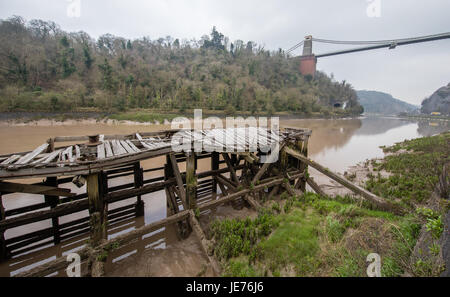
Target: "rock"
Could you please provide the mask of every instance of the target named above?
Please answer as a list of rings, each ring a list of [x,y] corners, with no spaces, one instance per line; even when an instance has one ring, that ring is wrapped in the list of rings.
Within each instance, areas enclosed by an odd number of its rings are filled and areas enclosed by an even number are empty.
[[[440,88],[428,98],[423,101],[421,111],[424,114],[430,114],[433,112],[438,112],[444,115],[450,115],[450,82],[448,85]]]

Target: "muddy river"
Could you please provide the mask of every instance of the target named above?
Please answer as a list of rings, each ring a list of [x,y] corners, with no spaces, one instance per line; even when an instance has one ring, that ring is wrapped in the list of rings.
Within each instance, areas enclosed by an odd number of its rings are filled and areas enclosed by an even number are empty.
[[[281,120],[281,127],[309,128],[313,131],[309,144],[309,157],[332,170],[343,173],[350,166],[368,159],[384,156],[380,146],[393,144],[403,140],[432,135],[450,130],[450,123],[441,121],[416,121],[400,119],[375,117],[368,118],[331,120],[293,119]],[[194,239],[179,243],[174,231],[169,228],[159,230],[147,235],[141,240],[113,254],[108,258],[107,269],[110,275],[194,276],[200,273],[208,274],[205,270],[206,263]],[[160,130],[170,127],[162,125],[100,124],[87,124],[74,123],[66,125],[0,125],[0,155],[15,152],[28,151],[43,143],[50,137],[103,134],[122,134]],[[81,248],[88,238],[88,234],[83,234],[78,237],[66,241],[56,246],[49,246],[17,256],[0,265],[0,276],[11,276],[35,266],[52,260]],[[152,222],[158,221],[166,216],[166,206],[165,193],[163,191],[143,196],[145,203],[145,216],[126,220],[107,230],[110,238]],[[43,202],[43,198],[36,195],[15,194],[4,196],[3,203],[6,209],[11,209],[32,203]],[[10,229],[5,234],[5,239],[51,226],[50,220],[20,228]],[[142,166],[147,169],[161,166],[165,160],[161,158],[143,162]],[[138,271],[133,271],[130,267],[141,261],[143,254],[153,258]],[[85,187],[79,188],[70,183],[63,186],[77,193],[85,192]],[[161,175],[161,171],[144,174],[146,179]],[[312,169],[311,173],[321,183],[325,179]],[[113,207],[130,204],[134,199],[118,202]],[[129,182],[127,178],[115,179],[111,184]],[[208,164],[199,163],[199,170],[208,170]],[[67,216],[60,219],[60,224],[72,219],[74,217]],[[64,270],[55,275],[64,276]]]

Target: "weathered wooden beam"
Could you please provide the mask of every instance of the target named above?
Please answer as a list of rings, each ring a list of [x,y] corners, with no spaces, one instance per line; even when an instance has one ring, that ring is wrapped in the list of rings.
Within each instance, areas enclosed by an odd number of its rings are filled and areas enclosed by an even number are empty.
[[[143,171],[143,170],[140,165],[140,161],[134,164],[133,172],[134,174],[134,187],[137,188],[141,188],[144,186]],[[145,207],[144,202],[141,195],[137,195],[136,210],[136,216],[144,216],[145,211]]]
[[[67,257],[61,257],[49,262],[31,269],[27,271],[17,274],[16,277],[44,277],[50,275],[56,271],[63,270],[67,268],[69,264],[67,261]],[[76,252],[80,257],[81,261],[87,260],[91,252],[88,248],[84,248]]]
[[[268,200],[272,199],[273,196],[279,191],[280,187],[279,185],[275,185],[277,186],[273,187],[268,196],[267,199]]]
[[[59,245],[60,241],[59,228],[59,217],[53,217],[52,220],[53,233],[54,239],[54,243]],[[59,201],[59,197],[57,196],[49,195],[45,195],[44,198],[46,203],[53,209],[58,205]],[[46,179],[44,183],[49,186],[57,187],[58,186],[58,182],[56,177],[50,177]]]
[[[88,205],[88,199],[84,199],[78,201],[66,203],[58,206],[53,209],[30,213],[17,217],[11,218],[0,222],[0,230],[4,230],[40,221],[54,217],[61,216],[80,211],[87,209]]]
[[[283,185],[282,185],[286,190],[289,194],[289,195],[293,196],[302,195],[303,193],[302,191],[298,189],[294,189],[290,183],[283,183]]]
[[[327,196],[327,195],[314,180],[312,177],[309,177],[307,180],[308,185],[318,194],[323,197]]]
[[[106,158],[101,160],[91,161],[76,161],[76,167],[68,167],[70,166],[61,167],[57,166],[53,167],[34,167],[16,168],[13,171],[0,169],[0,179],[17,179],[41,177],[60,176],[88,175],[93,173],[97,173],[108,168],[113,168],[125,164],[133,163],[137,161],[165,155],[171,152],[172,148],[170,147],[165,147],[157,150],[147,151],[137,154],[128,155],[128,154],[112,158]]]
[[[211,265],[211,267],[215,275],[216,276],[220,276],[220,266],[211,251],[211,247],[212,243],[208,240],[207,240],[205,235],[193,211],[191,209],[189,212],[189,215],[190,213],[189,220],[192,228],[198,239],[199,240],[203,250],[209,261]]]
[[[180,192],[180,198],[182,201],[184,209],[188,209],[188,205],[186,199],[186,192],[184,186],[183,180],[175,157],[174,154],[169,154],[169,156],[173,171],[177,183],[179,194]]]
[[[251,195],[247,194],[242,198],[247,201],[254,210],[258,211],[261,207],[261,206]]]
[[[228,153],[222,153],[222,157],[223,157],[227,165],[230,172],[230,177],[231,175],[232,180],[238,184],[240,183],[233,165],[229,156]]]
[[[22,157],[14,164],[20,165],[25,164],[29,162],[34,158],[43,152],[48,148],[49,144],[47,143],[45,143],[40,146],[33,151]]]
[[[16,193],[16,192],[20,193],[39,194],[55,196],[71,197],[76,195],[75,193],[71,193],[70,190],[71,189],[59,188],[56,186],[33,185],[31,184],[23,184],[8,182],[0,182],[0,191],[4,193]]]
[[[237,188],[230,180],[223,176],[223,175],[220,174],[216,176],[216,179],[221,183],[226,186],[227,186],[228,189],[232,191],[236,191],[237,189]]]
[[[87,176],[87,189],[89,205],[91,232],[90,237],[93,245],[98,245],[102,240],[106,239],[107,233],[107,216],[106,212],[107,208],[107,205],[104,198],[105,194],[104,189],[105,185],[104,184],[105,181],[103,177],[105,173],[98,173]]]
[[[252,189],[247,188],[241,191],[230,194],[216,200],[207,202],[202,204],[198,206],[199,210],[202,211],[216,207],[227,202],[232,201],[238,198],[240,198],[251,192],[255,192],[271,187],[282,184],[284,181],[285,183],[285,178],[279,178],[274,180],[273,180],[266,183],[262,183],[256,186]],[[298,177],[298,175],[295,175],[290,178],[294,179]]]
[[[351,190],[356,193],[360,195],[367,200],[371,202],[379,208],[383,210],[398,212],[401,211],[391,203],[382,198],[377,196],[362,188],[352,183],[343,177],[342,177],[319,164],[305,157],[301,154],[288,147],[285,147],[284,150],[286,153],[296,158],[312,167]]]
[[[219,161],[220,157],[219,153],[215,152],[214,151],[211,155],[211,171],[216,172],[218,169],[219,171]],[[217,181],[214,177],[213,179],[213,180],[212,186],[213,196],[214,201],[217,197]]]
[[[4,234],[4,230],[0,230],[0,262],[1,262],[5,261],[8,257],[7,249]],[[0,191],[0,222],[3,222],[5,219],[5,209],[3,203],[2,194]]]
[[[217,180],[217,176],[214,176],[214,178],[219,186],[221,190],[222,196],[224,196],[228,195],[228,191],[227,190],[223,184],[223,182],[222,184],[218,178]]]
[[[196,159],[195,155],[192,151],[191,153],[187,153],[186,168],[186,198],[189,209],[195,209],[197,204],[197,178],[195,173],[196,169]]]

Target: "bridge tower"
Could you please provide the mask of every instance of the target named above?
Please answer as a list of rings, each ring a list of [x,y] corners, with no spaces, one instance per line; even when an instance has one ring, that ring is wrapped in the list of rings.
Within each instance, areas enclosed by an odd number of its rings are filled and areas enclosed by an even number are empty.
[[[303,51],[302,57],[301,55],[300,60],[300,73],[303,75],[310,75],[314,77],[316,70],[317,59],[313,53],[312,52],[312,36],[310,35],[305,37]]]

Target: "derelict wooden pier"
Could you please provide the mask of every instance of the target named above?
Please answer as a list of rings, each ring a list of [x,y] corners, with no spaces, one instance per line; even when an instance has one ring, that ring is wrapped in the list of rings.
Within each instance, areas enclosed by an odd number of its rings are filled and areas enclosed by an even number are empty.
[[[0,232],[2,261],[50,244],[58,244],[82,233],[90,234],[89,243],[78,252],[83,261],[87,261],[90,275],[98,276],[103,274],[103,264],[95,255],[99,255],[169,224],[176,224],[180,237],[186,237],[194,230],[215,272],[219,273],[219,268],[208,248],[208,241],[197,220],[198,216],[225,203],[230,203],[236,208],[248,207],[259,208],[259,201],[263,195],[273,195],[284,188],[305,190],[307,164],[289,156],[281,149],[288,146],[307,157],[307,145],[311,131],[307,129],[288,129],[282,132],[250,128],[233,128],[229,129],[214,129],[200,132],[172,130],[128,135],[101,135],[77,137],[54,137],[32,151],[0,156],[0,197],[4,198],[13,193],[25,193],[44,196],[44,202],[26,205],[13,209],[5,209],[1,203]],[[165,190],[167,205],[167,218],[111,239],[107,240],[107,225],[133,217],[145,215],[142,195]],[[64,256],[20,274],[24,276],[45,276],[68,266]],[[181,133],[192,139],[192,143],[202,142],[202,147],[208,149],[197,153],[191,151],[174,152],[172,145],[173,138]],[[4,233],[9,229],[25,226],[45,220],[51,220],[51,227],[5,239]],[[142,161],[162,156],[166,159],[164,166],[151,168],[142,168]],[[61,186],[71,182],[80,187],[86,184],[86,193],[76,194]],[[89,215],[61,224],[61,217],[87,210]],[[108,204],[135,197],[135,203],[109,210]],[[210,170],[199,172],[197,164],[200,159],[208,159],[211,165]],[[129,177],[131,182],[110,186],[108,181],[121,177]],[[144,178],[145,172],[163,172],[159,177],[148,179]],[[42,178],[43,182],[27,183],[26,179]],[[231,136],[236,140],[230,148],[227,142]],[[268,164],[260,161],[268,158],[274,158]],[[186,169],[183,173],[180,167],[183,162]],[[256,136],[263,144],[254,142]],[[203,137],[199,140],[196,133],[200,133]],[[280,155],[271,153],[280,150]]]

